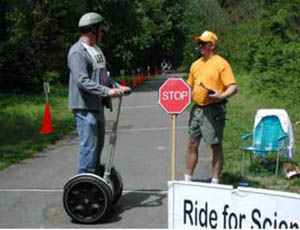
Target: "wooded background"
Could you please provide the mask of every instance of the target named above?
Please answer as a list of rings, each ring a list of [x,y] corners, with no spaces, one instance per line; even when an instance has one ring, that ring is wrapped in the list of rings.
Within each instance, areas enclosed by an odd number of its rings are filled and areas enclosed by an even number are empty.
[[[284,97],[294,106],[300,104],[300,75],[300,0],[127,0],[0,0],[0,93],[40,93],[42,89],[42,82],[46,80],[52,83],[68,84],[68,72],[66,59],[68,50],[73,43],[78,39],[78,21],[81,15],[89,11],[96,11],[103,15],[107,22],[109,29],[105,35],[102,47],[107,59],[108,67],[113,76],[120,75],[120,69],[125,69],[128,74],[140,67],[159,67],[163,58],[170,60],[175,68],[188,71],[191,63],[198,58],[198,53],[195,49],[193,38],[206,30],[214,31],[219,36],[218,52],[232,64],[234,72],[239,73],[247,72],[252,75],[250,86],[254,93],[263,93],[267,96]]]

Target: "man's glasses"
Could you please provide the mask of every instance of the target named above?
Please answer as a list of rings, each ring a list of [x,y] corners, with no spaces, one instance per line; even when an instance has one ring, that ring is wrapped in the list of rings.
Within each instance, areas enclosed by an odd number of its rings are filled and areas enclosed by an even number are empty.
[[[200,43],[196,43],[197,48],[201,48],[207,45],[208,44],[210,43],[208,42],[198,42]]]

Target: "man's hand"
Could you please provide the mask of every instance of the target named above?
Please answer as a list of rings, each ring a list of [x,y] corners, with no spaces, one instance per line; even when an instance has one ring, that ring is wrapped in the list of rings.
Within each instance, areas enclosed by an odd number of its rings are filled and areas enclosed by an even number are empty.
[[[211,98],[214,102],[218,102],[224,100],[225,98],[221,95],[223,94],[219,94],[221,93],[214,91],[216,92],[212,94],[208,94],[208,97]]]
[[[111,88],[113,89],[109,89],[108,96],[113,97],[119,97],[123,95],[124,91],[122,89],[118,88]]]
[[[118,88],[113,88],[109,90],[108,96],[113,97],[119,97],[125,95],[129,95],[132,91],[132,89],[130,87],[126,86],[121,86]]]
[[[130,87],[126,86],[121,86],[118,88],[122,90],[124,95],[129,95],[132,91],[132,89]]]

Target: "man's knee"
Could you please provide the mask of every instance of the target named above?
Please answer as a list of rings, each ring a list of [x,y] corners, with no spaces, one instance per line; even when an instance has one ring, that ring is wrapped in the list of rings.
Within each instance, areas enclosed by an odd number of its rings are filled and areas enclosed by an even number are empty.
[[[220,143],[216,144],[213,144],[210,146],[213,153],[221,153],[222,151],[222,144]]]
[[[191,153],[196,153],[198,149],[199,144],[199,140],[194,139],[190,139],[188,143],[188,152]]]

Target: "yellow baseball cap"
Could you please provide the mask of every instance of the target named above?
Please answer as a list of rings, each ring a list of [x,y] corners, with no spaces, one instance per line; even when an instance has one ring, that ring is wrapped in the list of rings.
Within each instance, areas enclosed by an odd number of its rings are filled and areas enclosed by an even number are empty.
[[[218,37],[217,39],[216,33],[215,35],[213,32],[209,31],[205,31],[200,35],[202,36],[198,36],[194,38],[194,41],[197,42],[211,42],[216,45],[217,41]]]

